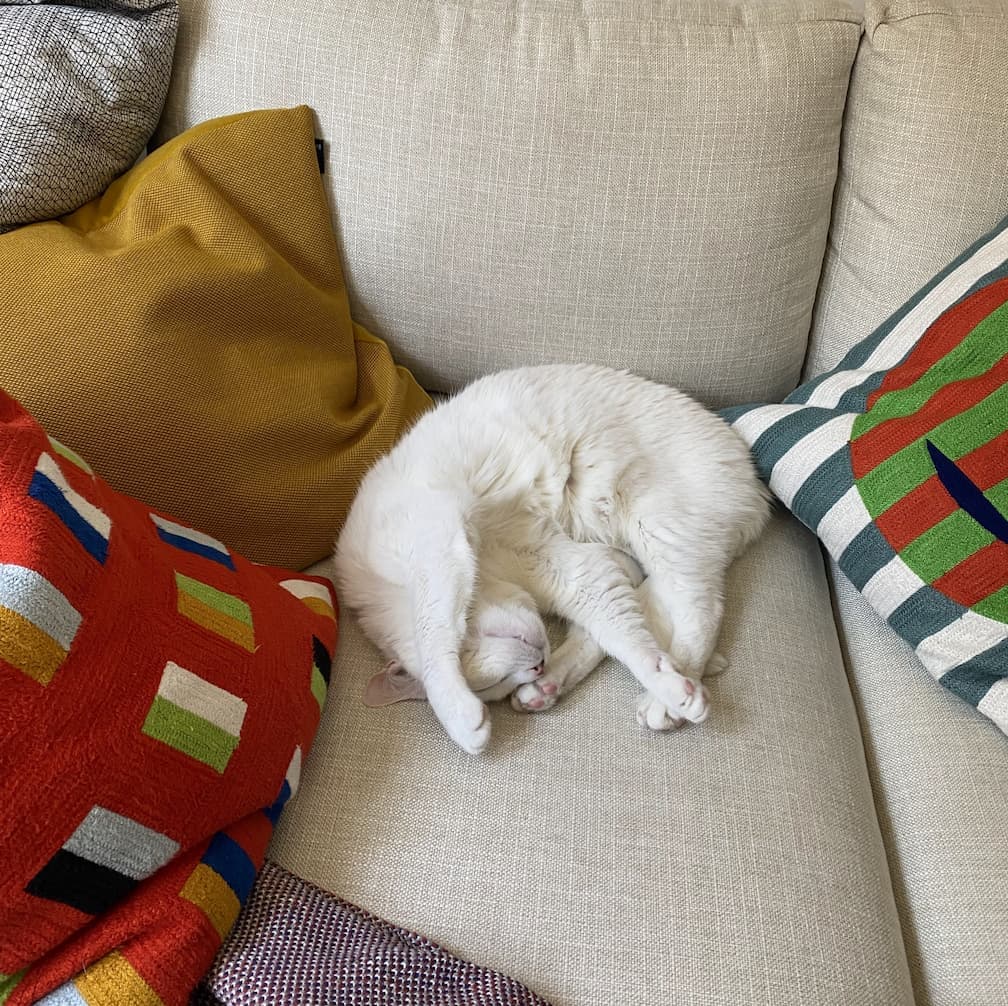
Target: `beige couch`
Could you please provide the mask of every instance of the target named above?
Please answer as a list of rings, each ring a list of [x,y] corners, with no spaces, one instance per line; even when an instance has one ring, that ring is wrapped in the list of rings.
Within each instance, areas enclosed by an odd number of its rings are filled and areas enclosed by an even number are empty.
[[[781,398],[806,374],[826,369],[953,256],[1008,213],[1008,7],[1005,0],[905,0],[856,12],[832,0],[729,4],[718,0],[375,0],[363,3],[184,0],[174,79],[160,135],[243,108],[309,103],[316,110],[327,153],[327,179],[356,318],[384,337],[430,390],[451,390],[476,375],[519,362],[586,359],[635,369],[686,388],[711,405]],[[634,682],[610,664],[552,711],[531,717],[495,708],[492,745],[476,759],[453,747],[425,705],[365,709],[360,690],[379,658],[346,617],[329,700],[300,795],[283,818],[271,852],[284,866],[383,916],[525,981],[556,1004],[956,1004],[1008,1004],[1008,740],[988,721],[933,682],[903,645],[824,559],[816,539],[788,515],[778,512],[762,540],[734,567],[723,642],[733,669],[712,684],[714,713],[706,724],[669,736],[644,733],[633,720]]]

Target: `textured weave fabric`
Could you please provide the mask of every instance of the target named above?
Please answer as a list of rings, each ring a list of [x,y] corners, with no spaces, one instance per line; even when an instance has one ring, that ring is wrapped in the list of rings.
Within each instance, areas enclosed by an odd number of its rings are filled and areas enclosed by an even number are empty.
[[[76,453],[50,438],[18,404],[0,391],[0,805],[0,1002],[13,1006],[43,1001],[47,1006],[182,1006],[209,964],[246,898],[279,814],[295,790],[320,717],[336,639],[335,603],[329,582],[250,563],[223,544],[112,490]]]
[[[78,208],[101,192],[140,155],[158,120],[169,81],[178,17],[176,0],[77,0],[67,4],[6,0],[0,6],[0,231],[18,224],[53,218]]]
[[[894,882],[918,1006],[989,1006],[1008,1002],[1008,858],[1004,854],[1008,825],[1008,744],[992,724],[975,715],[947,691],[935,688],[909,646],[888,626],[834,566],[833,576],[849,671],[865,730],[869,765]],[[902,682],[898,689],[891,686],[895,676]]]
[[[542,998],[502,974],[462,961],[423,937],[390,924],[306,882],[268,860],[235,927],[194,999],[192,1006],[291,1006],[476,1006],[549,1006]]]
[[[849,349],[868,334],[950,260],[995,225],[1008,211],[1008,70],[1008,0],[901,0],[895,4],[869,0],[866,9],[866,29],[857,57],[845,113],[839,176],[821,287],[816,307],[806,374],[811,377],[834,367]]]
[[[1008,218],[999,228],[966,251],[867,339],[855,346],[837,368],[803,385],[779,405],[741,406],[724,413],[752,449],[759,472],[782,502],[816,532],[844,572],[914,650],[934,677],[1008,732],[1008,466]]]
[[[395,923],[425,934],[458,955],[512,975],[558,1006],[725,1006],[909,1006],[913,997],[866,771],[861,738],[839,652],[821,556],[815,538],[789,517],[776,516],[761,540],[737,562],[731,576],[721,647],[733,663],[727,674],[711,680],[712,715],[704,725],[656,736],[634,722],[636,684],[622,667],[607,663],[548,713],[528,716],[494,705],[494,733],[486,752],[474,760],[451,743],[425,704],[407,703],[378,710],[362,706],[363,688],[382,661],[348,616],[342,620],[338,672],[300,792],[281,821],[270,853],[282,866]]]
[[[63,220],[39,223],[0,236],[0,384],[22,401],[59,439],[75,444],[116,487],[197,527],[256,561],[301,568],[329,553],[362,474],[430,402],[406,370],[396,366],[384,344],[352,321],[315,150],[312,114],[304,107],[234,116],[200,125],[145,159],[94,201]]]
[[[383,337],[427,389],[446,390],[505,366],[580,361],[626,367],[681,387],[712,403],[779,399],[797,384],[825,245],[847,82],[861,29],[849,7],[828,0],[783,4],[656,0],[399,0],[378,4],[338,4],[317,0],[263,6],[248,0],[184,1],[175,70],[159,135],[163,139],[205,118],[234,110],[305,101],[314,108],[327,141],[327,173],[355,319]]]

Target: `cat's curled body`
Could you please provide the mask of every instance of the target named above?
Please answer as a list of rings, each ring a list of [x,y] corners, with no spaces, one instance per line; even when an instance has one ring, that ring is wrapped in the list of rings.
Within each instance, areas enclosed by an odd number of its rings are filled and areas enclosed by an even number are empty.
[[[483,749],[491,730],[482,698],[501,698],[514,688],[513,705],[529,710],[544,708],[591,670],[606,652],[625,664],[643,686],[637,719],[656,730],[707,716],[707,694],[699,681],[708,665],[722,662],[714,650],[722,615],[725,575],[730,562],[763,530],[769,497],[756,476],[747,447],[723,421],[680,392],[627,373],[588,365],[551,365],[506,371],[483,378],[424,416],[364,478],[338,542],[335,567],[342,596],[379,649],[421,683],[435,712],[451,736],[470,753]],[[540,613],[550,612],[570,620],[572,633],[551,657]]]

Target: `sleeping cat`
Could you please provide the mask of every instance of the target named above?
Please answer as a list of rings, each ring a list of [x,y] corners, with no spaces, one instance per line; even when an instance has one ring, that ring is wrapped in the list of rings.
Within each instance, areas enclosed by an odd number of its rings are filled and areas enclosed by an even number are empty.
[[[747,447],[725,423],[682,393],[625,372],[587,365],[550,365],[502,372],[477,381],[426,415],[364,478],[336,547],[336,575],[342,595],[367,634],[391,662],[387,672],[404,693],[424,693],[451,738],[474,754],[489,740],[490,724],[484,702],[510,695],[516,709],[544,710],[589,673],[606,653],[625,664],[644,689],[637,703],[637,720],[657,731],[707,718],[708,696],[699,678],[726,663],[714,651],[722,615],[725,573],[732,560],[763,530],[769,497],[756,476]],[[555,613],[571,622],[570,634],[551,656],[541,613]]]

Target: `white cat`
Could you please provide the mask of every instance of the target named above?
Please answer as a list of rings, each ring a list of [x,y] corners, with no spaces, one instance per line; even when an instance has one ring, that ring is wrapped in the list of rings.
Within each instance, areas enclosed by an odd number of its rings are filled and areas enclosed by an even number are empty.
[[[357,615],[365,632],[391,662],[390,679],[425,695],[448,733],[464,749],[475,754],[486,745],[491,729],[484,701],[512,695],[516,709],[546,709],[608,654],[625,664],[645,689],[637,704],[637,720],[658,731],[707,718],[708,697],[699,680],[706,670],[720,669],[726,663],[714,650],[722,616],[725,573],[731,562],[762,530],[768,514],[768,494],[757,478],[747,447],[723,421],[680,392],[624,372],[586,365],[553,365],[502,372],[479,380],[423,417],[364,478],[338,542],[335,566],[341,597]],[[557,613],[572,624],[566,641],[551,656],[541,613]]]

